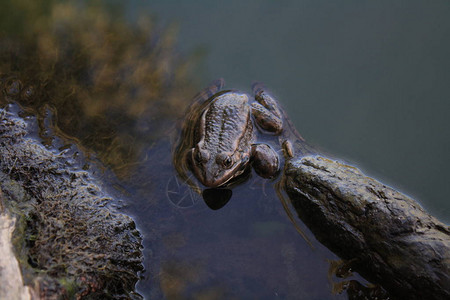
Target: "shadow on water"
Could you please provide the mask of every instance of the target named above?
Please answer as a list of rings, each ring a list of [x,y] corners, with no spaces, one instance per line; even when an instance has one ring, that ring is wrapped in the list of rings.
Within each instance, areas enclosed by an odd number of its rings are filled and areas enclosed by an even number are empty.
[[[217,210],[223,208],[230,200],[232,196],[232,191],[233,190],[224,188],[225,189],[205,189],[202,194],[203,199],[208,207],[213,210]]]
[[[1,10],[0,69],[1,103],[18,102],[23,108],[23,115],[36,115],[40,126],[39,136],[45,145],[52,145],[52,136],[45,133],[48,127],[68,143],[77,143],[92,158],[99,158],[106,173],[110,169],[114,175],[105,178],[116,195],[126,199],[123,211],[133,216],[144,239],[144,262],[146,270],[137,286],[138,292],[149,299],[345,299],[349,295],[336,293],[345,288],[343,281],[327,273],[338,258],[309,235],[312,240],[313,249],[298,234],[275,190],[276,181],[264,180],[252,173],[245,183],[231,189],[206,189],[201,196],[183,183],[177,176],[171,160],[172,145],[178,133],[174,125],[184,112],[196,90],[190,71],[196,57],[181,59],[174,48],[175,37],[173,29],[159,30],[152,20],[144,17],[133,23],[128,22],[117,10],[109,10],[104,4],[88,5],[83,2],[46,1],[38,5],[31,1],[2,3],[8,8]],[[307,228],[298,221],[302,231],[308,232]],[[9,16],[5,11],[15,12]]]

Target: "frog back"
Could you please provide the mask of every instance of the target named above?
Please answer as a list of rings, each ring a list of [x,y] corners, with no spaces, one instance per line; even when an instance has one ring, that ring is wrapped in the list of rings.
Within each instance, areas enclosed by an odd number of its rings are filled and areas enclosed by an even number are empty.
[[[229,92],[217,97],[204,112],[201,118],[198,129],[203,132],[199,141],[201,148],[211,151],[219,153],[223,152],[228,153],[233,153],[236,151],[245,151],[254,140],[254,131],[250,111],[250,107],[248,103],[249,99],[246,94],[233,92]]]

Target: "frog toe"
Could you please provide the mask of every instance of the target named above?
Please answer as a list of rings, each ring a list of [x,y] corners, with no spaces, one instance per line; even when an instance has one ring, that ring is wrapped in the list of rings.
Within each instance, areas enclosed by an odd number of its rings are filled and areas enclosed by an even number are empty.
[[[283,124],[281,111],[280,111],[278,102],[267,91],[262,83],[254,83],[252,86],[254,97],[256,101],[251,104],[252,109],[252,113],[257,123],[261,128],[265,130],[276,134],[280,134],[283,128]]]
[[[270,111],[265,108],[264,106],[257,102],[253,102],[251,105],[252,114],[254,117],[257,124],[264,130],[278,135],[282,132],[283,128],[283,124],[281,118],[274,114]]]
[[[253,83],[252,88],[255,100],[268,110],[279,118],[283,117],[282,116],[279,107],[278,101],[266,90],[265,86],[261,83]]]

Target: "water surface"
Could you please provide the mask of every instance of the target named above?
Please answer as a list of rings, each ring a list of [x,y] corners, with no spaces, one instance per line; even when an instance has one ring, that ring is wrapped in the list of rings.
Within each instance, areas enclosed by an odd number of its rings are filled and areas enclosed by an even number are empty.
[[[100,158],[107,171],[97,173],[111,182],[110,188],[125,204],[123,211],[134,217],[143,237],[146,270],[136,288],[147,299],[163,298],[174,299],[346,299],[348,295],[333,293],[333,283],[344,281],[328,274],[330,266],[339,259],[314,239],[300,221],[291,222],[274,188],[278,179],[269,182],[253,175],[246,183],[233,189],[232,199],[222,209],[212,210],[197,194],[189,193],[190,205],[173,202],[170,194],[178,184],[171,158],[171,150],[179,129],[176,125],[196,91],[206,86],[212,79],[224,77],[228,87],[249,91],[253,80],[263,81],[279,99],[299,131],[308,141],[336,157],[351,161],[375,177],[415,197],[434,215],[447,222],[450,218],[450,203],[445,199],[450,191],[447,178],[450,122],[448,116],[450,67],[447,55],[450,51],[450,4],[446,1],[427,2],[423,1],[387,2],[349,1],[338,5],[329,1],[233,1],[221,4],[204,1],[156,1],[149,4],[131,0],[126,6],[124,19],[113,19],[101,8],[90,10],[79,18],[72,6],[55,5],[49,18],[50,30],[33,18],[18,22],[26,13],[11,15],[9,26],[2,26],[2,34],[24,38],[23,46],[2,38],[2,51],[9,47],[20,50],[16,58],[1,61],[1,84],[6,86],[5,100],[18,100],[29,113],[45,115],[46,110],[52,111],[52,119],[40,118],[44,125],[53,127],[58,134],[83,147],[90,156]],[[297,232],[296,225],[305,231],[312,242],[312,248]],[[179,31],[177,37],[168,25],[177,22]],[[138,19],[140,13],[152,18]],[[354,279],[365,282],[355,274]]]
[[[429,212],[448,223],[450,219],[450,208],[448,179],[450,140],[449,100],[450,96],[450,61],[447,56],[450,51],[450,2],[443,0],[430,2],[421,0],[403,1],[347,1],[337,3],[333,1],[229,1],[222,3],[211,3],[207,1],[154,1],[146,6],[163,22],[179,22],[179,48],[185,52],[202,46],[207,55],[201,74],[205,85],[214,78],[226,78],[229,87],[244,89],[254,80],[263,81],[280,99],[300,132],[308,141],[341,159],[345,159],[359,166],[367,173],[417,199]],[[130,16],[139,8],[139,0],[130,3]]]

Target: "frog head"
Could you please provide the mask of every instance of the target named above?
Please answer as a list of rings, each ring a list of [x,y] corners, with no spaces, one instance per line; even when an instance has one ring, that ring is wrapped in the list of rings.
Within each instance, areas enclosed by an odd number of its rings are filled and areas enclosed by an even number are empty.
[[[189,151],[188,157],[191,162],[191,169],[198,180],[204,185],[211,188],[220,187],[224,185],[234,178],[236,178],[244,172],[249,164],[250,156],[250,150],[244,151],[245,150],[230,152],[219,152],[209,151],[204,147],[203,143],[199,143]]]

